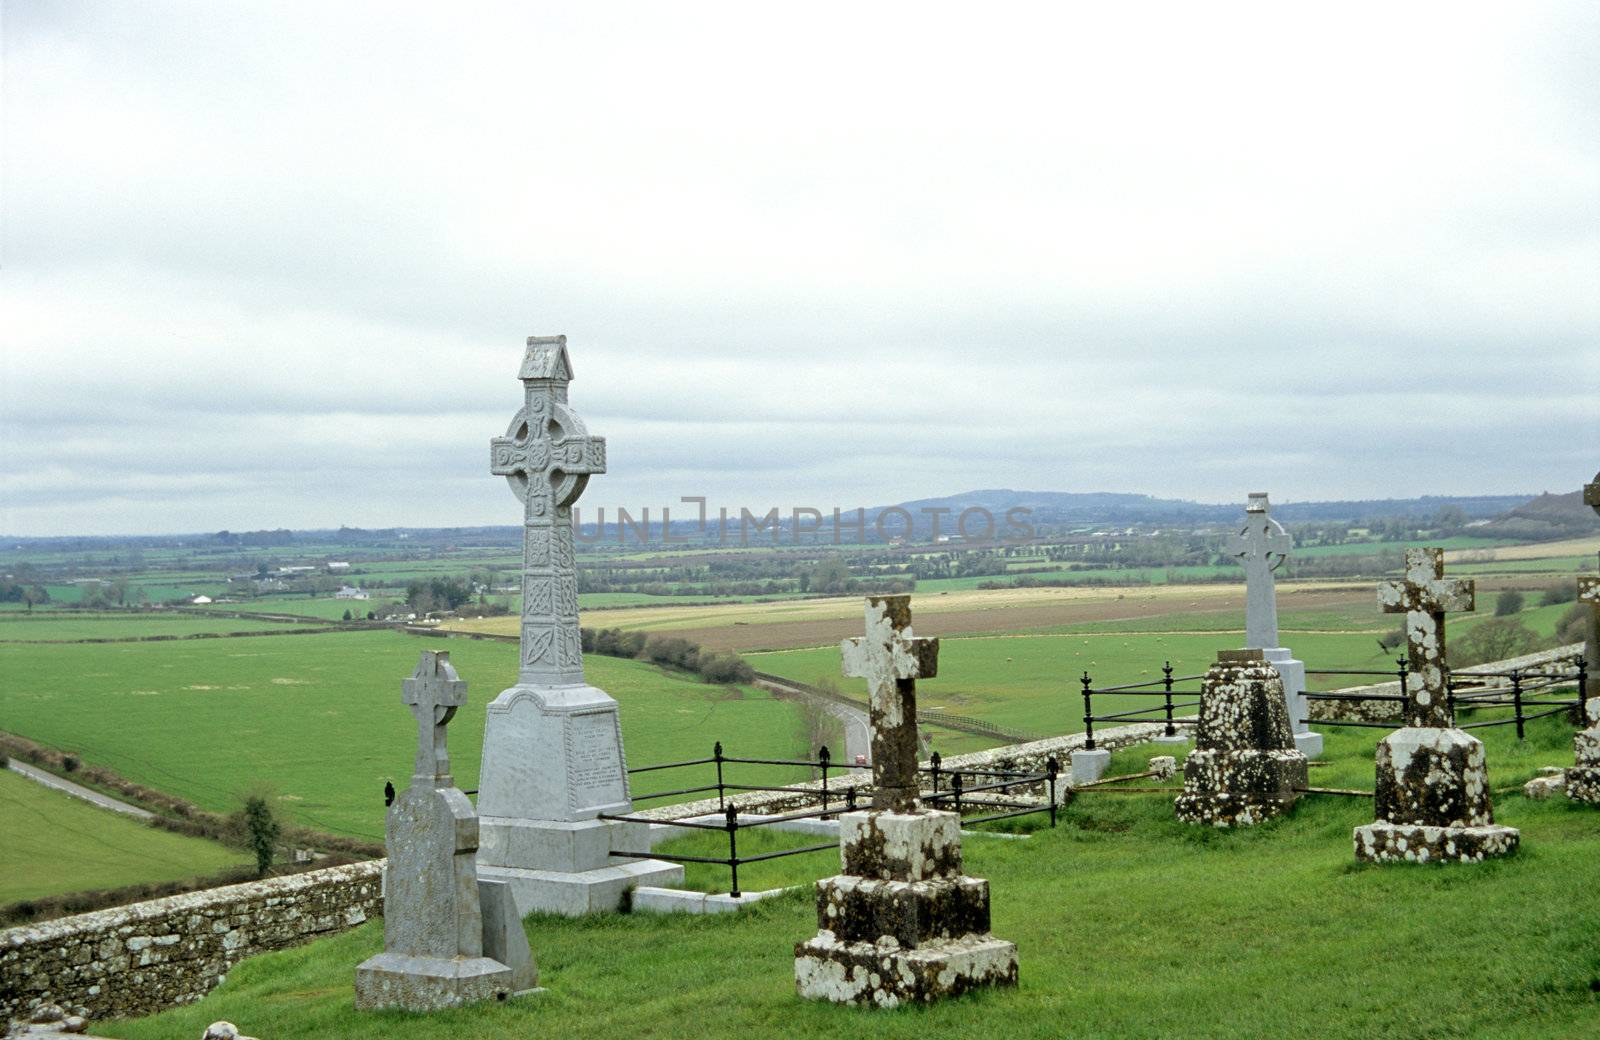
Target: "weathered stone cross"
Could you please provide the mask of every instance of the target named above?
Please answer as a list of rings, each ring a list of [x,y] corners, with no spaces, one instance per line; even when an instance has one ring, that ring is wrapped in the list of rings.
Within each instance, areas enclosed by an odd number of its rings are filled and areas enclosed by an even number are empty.
[[[1588,679],[1589,703],[1598,707],[1588,710],[1588,720],[1593,723],[1600,723],[1600,697],[1595,696],[1600,689],[1600,577],[1586,576],[1578,578],[1578,599],[1591,607],[1591,615],[1585,650]],[[1594,481],[1584,487],[1584,501],[1600,515],[1600,473],[1596,473]]]
[[[403,681],[403,703],[409,706],[418,723],[418,740],[413,779],[434,787],[453,787],[445,729],[459,706],[465,703],[468,684],[459,678],[449,660],[447,652],[424,651],[413,675]]]
[[[1453,728],[1454,722],[1447,695],[1444,614],[1451,611],[1473,611],[1475,607],[1475,583],[1469,579],[1445,579],[1442,548],[1410,548],[1405,551],[1405,580],[1380,583],[1378,590],[1379,601],[1384,613],[1405,613],[1410,671],[1404,691],[1406,724],[1413,727]]]
[[[1246,509],[1247,517],[1243,529],[1229,537],[1224,552],[1239,559],[1245,570],[1247,587],[1246,648],[1272,649],[1279,645],[1273,572],[1283,563],[1292,548],[1292,540],[1282,526],[1268,515],[1269,504],[1267,492],[1251,492]]]
[[[939,639],[914,637],[911,627],[910,596],[904,595],[867,597],[865,609],[865,636],[845,640],[841,645],[844,675],[868,680],[875,794],[873,808],[906,812],[916,809],[919,790],[915,679],[936,676]]]
[[[585,488],[590,475],[606,472],[605,440],[588,434],[583,422],[568,406],[568,385],[573,377],[564,337],[530,337],[519,376],[525,387],[525,405],[511,420],[506,436],[491,440],[491,473],[507,477],[514,493],[524,504],[525,521],[520,681],[556,685],[584,683],[578,616],[574,549],[570,510]]]

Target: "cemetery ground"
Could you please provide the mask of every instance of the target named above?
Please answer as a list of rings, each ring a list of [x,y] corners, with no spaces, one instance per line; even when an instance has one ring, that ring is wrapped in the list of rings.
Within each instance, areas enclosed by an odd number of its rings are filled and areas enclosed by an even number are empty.
[[[119,815],[43,786],[14,772],[0,770],[0,906],[66,892],[107,889],[214,874],[246,862],[248,854],[213,842],[156,829],[135,818]]]
[[[808,888],[738,914],[707,917],[640,914],[573,919],[532,916],[525,922],[547,993],[511,1003],[426,1015],[356,1013],[350,1004],[352,966],[383,946],[380,922],[311,945],[247,960],[201,1003],[138,1021],[95,1023],[105,1035],[143,1040],[197,1034],[208,1022],[225,1017],[257,1035],[415,1038],[560,1036],[1013,1037],[1482,1037],[1554,1040],[1594,1036],[1600,1020],[1600,893],[1592,883],[1600,842],[1591,807],[1522,798],[1519,786],[1543,764],[1569,762],[1571,725],[1545,718],[1520,746],[1505,727],[1484,731],[1499,820],[1522,829],[1523,850],[1508,859],[1472,865],[1362,867],[1352,857],[1350,829],[1371,820],[1370,799],[1307,795],[1288,817],[1249,829],[1221,831],[1182,824],[1173,817],[1172,794],[1084,792],[1062,811],[1059,827],[1012,822],[1025,841],[970,836],[962,843],[969,872],[992,883],[995,933],[1018,942],[1022,958],[1021,986],[924,1007],[869,1012],[797,1000],[793,991],[793,944],[815,932],[815,905]],[[1371,789],[1374,731],[1337,731],[1328,733],[1327,766],[1312,770],[1313,785]],[[746,889],[808,883],[837,870],[837,853],[822,852],[751,867]],[[1155,750],[1147,746],[1115,754],[1112,773],[1137,772]],[[696,887],[720,888],[727,877],[691,870]]]

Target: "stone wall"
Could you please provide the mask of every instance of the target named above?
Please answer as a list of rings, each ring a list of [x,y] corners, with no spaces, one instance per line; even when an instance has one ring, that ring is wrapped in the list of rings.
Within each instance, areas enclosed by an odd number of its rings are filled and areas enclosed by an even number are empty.
[[[143,1015],[198,1000],[224,979],[234,965],[252,954],[295,945],[357,925],[382,913],[382,859],[171,897],[0,931],[0,1024],[46,1002],[86,1010],[91,1018]]]

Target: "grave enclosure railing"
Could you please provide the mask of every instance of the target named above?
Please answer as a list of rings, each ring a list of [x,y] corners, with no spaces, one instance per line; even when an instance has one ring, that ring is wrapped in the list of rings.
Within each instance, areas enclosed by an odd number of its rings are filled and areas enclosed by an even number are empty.
[[[1086,670],[1079,681],[1082,687],[1085,750],[1095,750],[1094,725],[1098,723],[1164,722],[1164,735],[1176,736],[1178,726],[1194,726],[1198,720],[1198,715],[1175,715],[1180,710],[1199,709],[1200,690],[1178,690],[1175,684],[1198,681],[1203,675],[1174,676],[1172,666],[1170,661],[1163,663],[1163,679],[1111,687],[1094,687],[1090,674]],[[1107,714],[1095,715],[1093,701],[1095,696],[1139,697],[1161,698],[1160,704]],[[1175,701],[1174,697],[1192,697],[1196,699]]]
[[[1583,655],[1575,655],[1568,666],[1538,666],[1533,668],[1498,671],[1479,669],[1446,673],[1446,692],[1449,711],[1460,730],[1514,725],[1519,740],[1525,739],[1527,722],[1564,713],[1582,725],[1586,722],[1584,706],[1588,697],[1588,676]],[[1356,676],[1396,681],[1403,692],[1410,672],[1408,659],[1399,658],[1393,671],[1330,669],[1307,669],[1307,676]],[[1403,693],[1351,692],[1307,692],[1303,695],[1307,701],[1336,702],[1386,702],[1404,705],[1406,698]],[[1393,730],[1395,722],[1347,719],[1316,719],[1317,727],[1336,726]],[[1510,707],[1511,713],[1505,717],[1460,722],[1458,714]],[[1575,691],[1568,699],[1540,693],[1572,683]]]
[[[634,803],[716,792],[718,811],[666,820],[630,814],[601,814],[601,820],[679,828],[689,832],[721,832],[727,836],[727,856],[697,855],[644,851],[613,852],[618,856],[726,866],[730,875],[729,896],[740,897],[739,868],[748,864],[839,848],[838,840],[741,856],[738,845],[739,832],[757,828],[792,829],[796,823],[835,819],[841,813],[857,810],[861,785],[851,783],[840,789],[830,787],[830,778],[841,768],[823,746],[814,761],[728,757],[717,741],[710,757],[631,768],[630,776],[669,770],[712,766],[714,783],[633,795]],[[937,752],[921,774],[929,778],[931,791],[922,795],[922,803],[957,812],[997,810],[980,815],[962,817],[963,826],[1046,812],[1052,827],[1056,824],[1058,763],[1052,758],[1043,772],[944,768]],[[815,769],[821,774],[820,786],[811,787],[742,784],[729,781],[729,767],[746,765],[789,766]],[[761,815],[741,809],[729,796],[741,792],[786,792],[820,803],[815,809]],[[1012,795],[1013,791],[1043,788],[1044,801]]]

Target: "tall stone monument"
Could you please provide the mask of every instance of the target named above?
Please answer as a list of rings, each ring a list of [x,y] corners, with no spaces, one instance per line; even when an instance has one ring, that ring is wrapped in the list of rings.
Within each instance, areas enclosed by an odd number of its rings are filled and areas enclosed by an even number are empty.
[[[1270,517],[1267,492],[1251,492],[1248,497],[1244,526],[1227,540],[1225,552],[1239,560],[1246,573],[1246,648],[1262,650],[1266,661],[1278,670],[1282,680],[1286,711],[1292,728],[1295,747],[1310,759],[1322,754],[1323,736],[1310,730],[1306,719],[1305,664],[1294,658],[1291,650],[1279,644],[1274,571],[1284,562],[1292,548],[1292,539],[1278,522]]]
[[[1445,644],[1445,613],[1474,610],[1476,585],[1470,580],[1445,580],[1442,548],[1408,548],[1404,580],[1381,583],[1377,594],[1384,612],[1405,614],[1410,669],[1403,689],[1405,725],[1377,744],[1375,806],[1376,822],[1354,829],[1356,858],[1370,862],[1450,860],[1468,862],[1513,852],[1521,839],[1518,830],[1494,824],[1482,742],[1456,727],[1447,691],[1448,674]]]
[[[488,705],[478,801],[483,842],[478,854],[479,877],[509,882],[520,912],[544,911],[574,915],[619,909],[631,888],[641,885],[673,886],[682,882],[683,868],[662,861],[613,858],[612,851],[647,851],[643,827],[596,819],[602,813],[624,814],[632,809],[616,700],[585,681],[578,620],[576,572],[571,510],[592,475],[606,471],[605,440],[590,435],[567,401],[572,372],[565,337],[530,337],[519,374],[525,400],[503,436],[491,441],[491,473],[506,477],[524,512],[523,596],[518,681]]]
[[[871,810],[840,815],[842,874],[817,882],[819,934],[795,947],[797,988],[803,998],[888,1008],[906,1002],[929,1002],[984,986],[1015,985],[1018,971],[1015,944],[991,936],[988,882],[961,874],[960,821],[957,814],[926,809],[919,801],[915,680],[935,675],[939,640],[915,638],[911,628],[910,596],[868,597],[865,612],[865,636],[842,643],[845,674],[868,679],[875,793]]]
[[[1176,816],[1189,822],[1223,827],[1252,825],[1288,812],[1308,783],[1307,757],[1295,748],[1284,699],[1282,677],[1259,649],[1221,651],[1203,680],[1195,749],[1185,759],[1183,792],[1175,799]]]
[[[478,846],[478,819],[465,794],[455,787],[447,751],[446,726],[465,700],[467,684],[459,678],[444,652],[425,651],[413,676],[403,682],[403,699],[418,721],[418,741],[412,783],[390,806],[386,820],[387,861],[384,890],[385,950],[357,967],[355,1004],[362,1009],[396,1008],[424,1012],[534,990],[538,977],[521,923],[502,884],[477,880],[474,859]]]
[[[1585,728],[1575,735],[1575,766],[1566,771],[1566,791],[1569,798],[1600,805],[1600,577],[1585,576],[1578,579],[1578,600],[1590,606],[1589,624],[1585,649],[1586,681],[1584,712]],[[1596,473],[1595,480],[1584,487],[1584,501],[1600,515],[1600,473]]]

